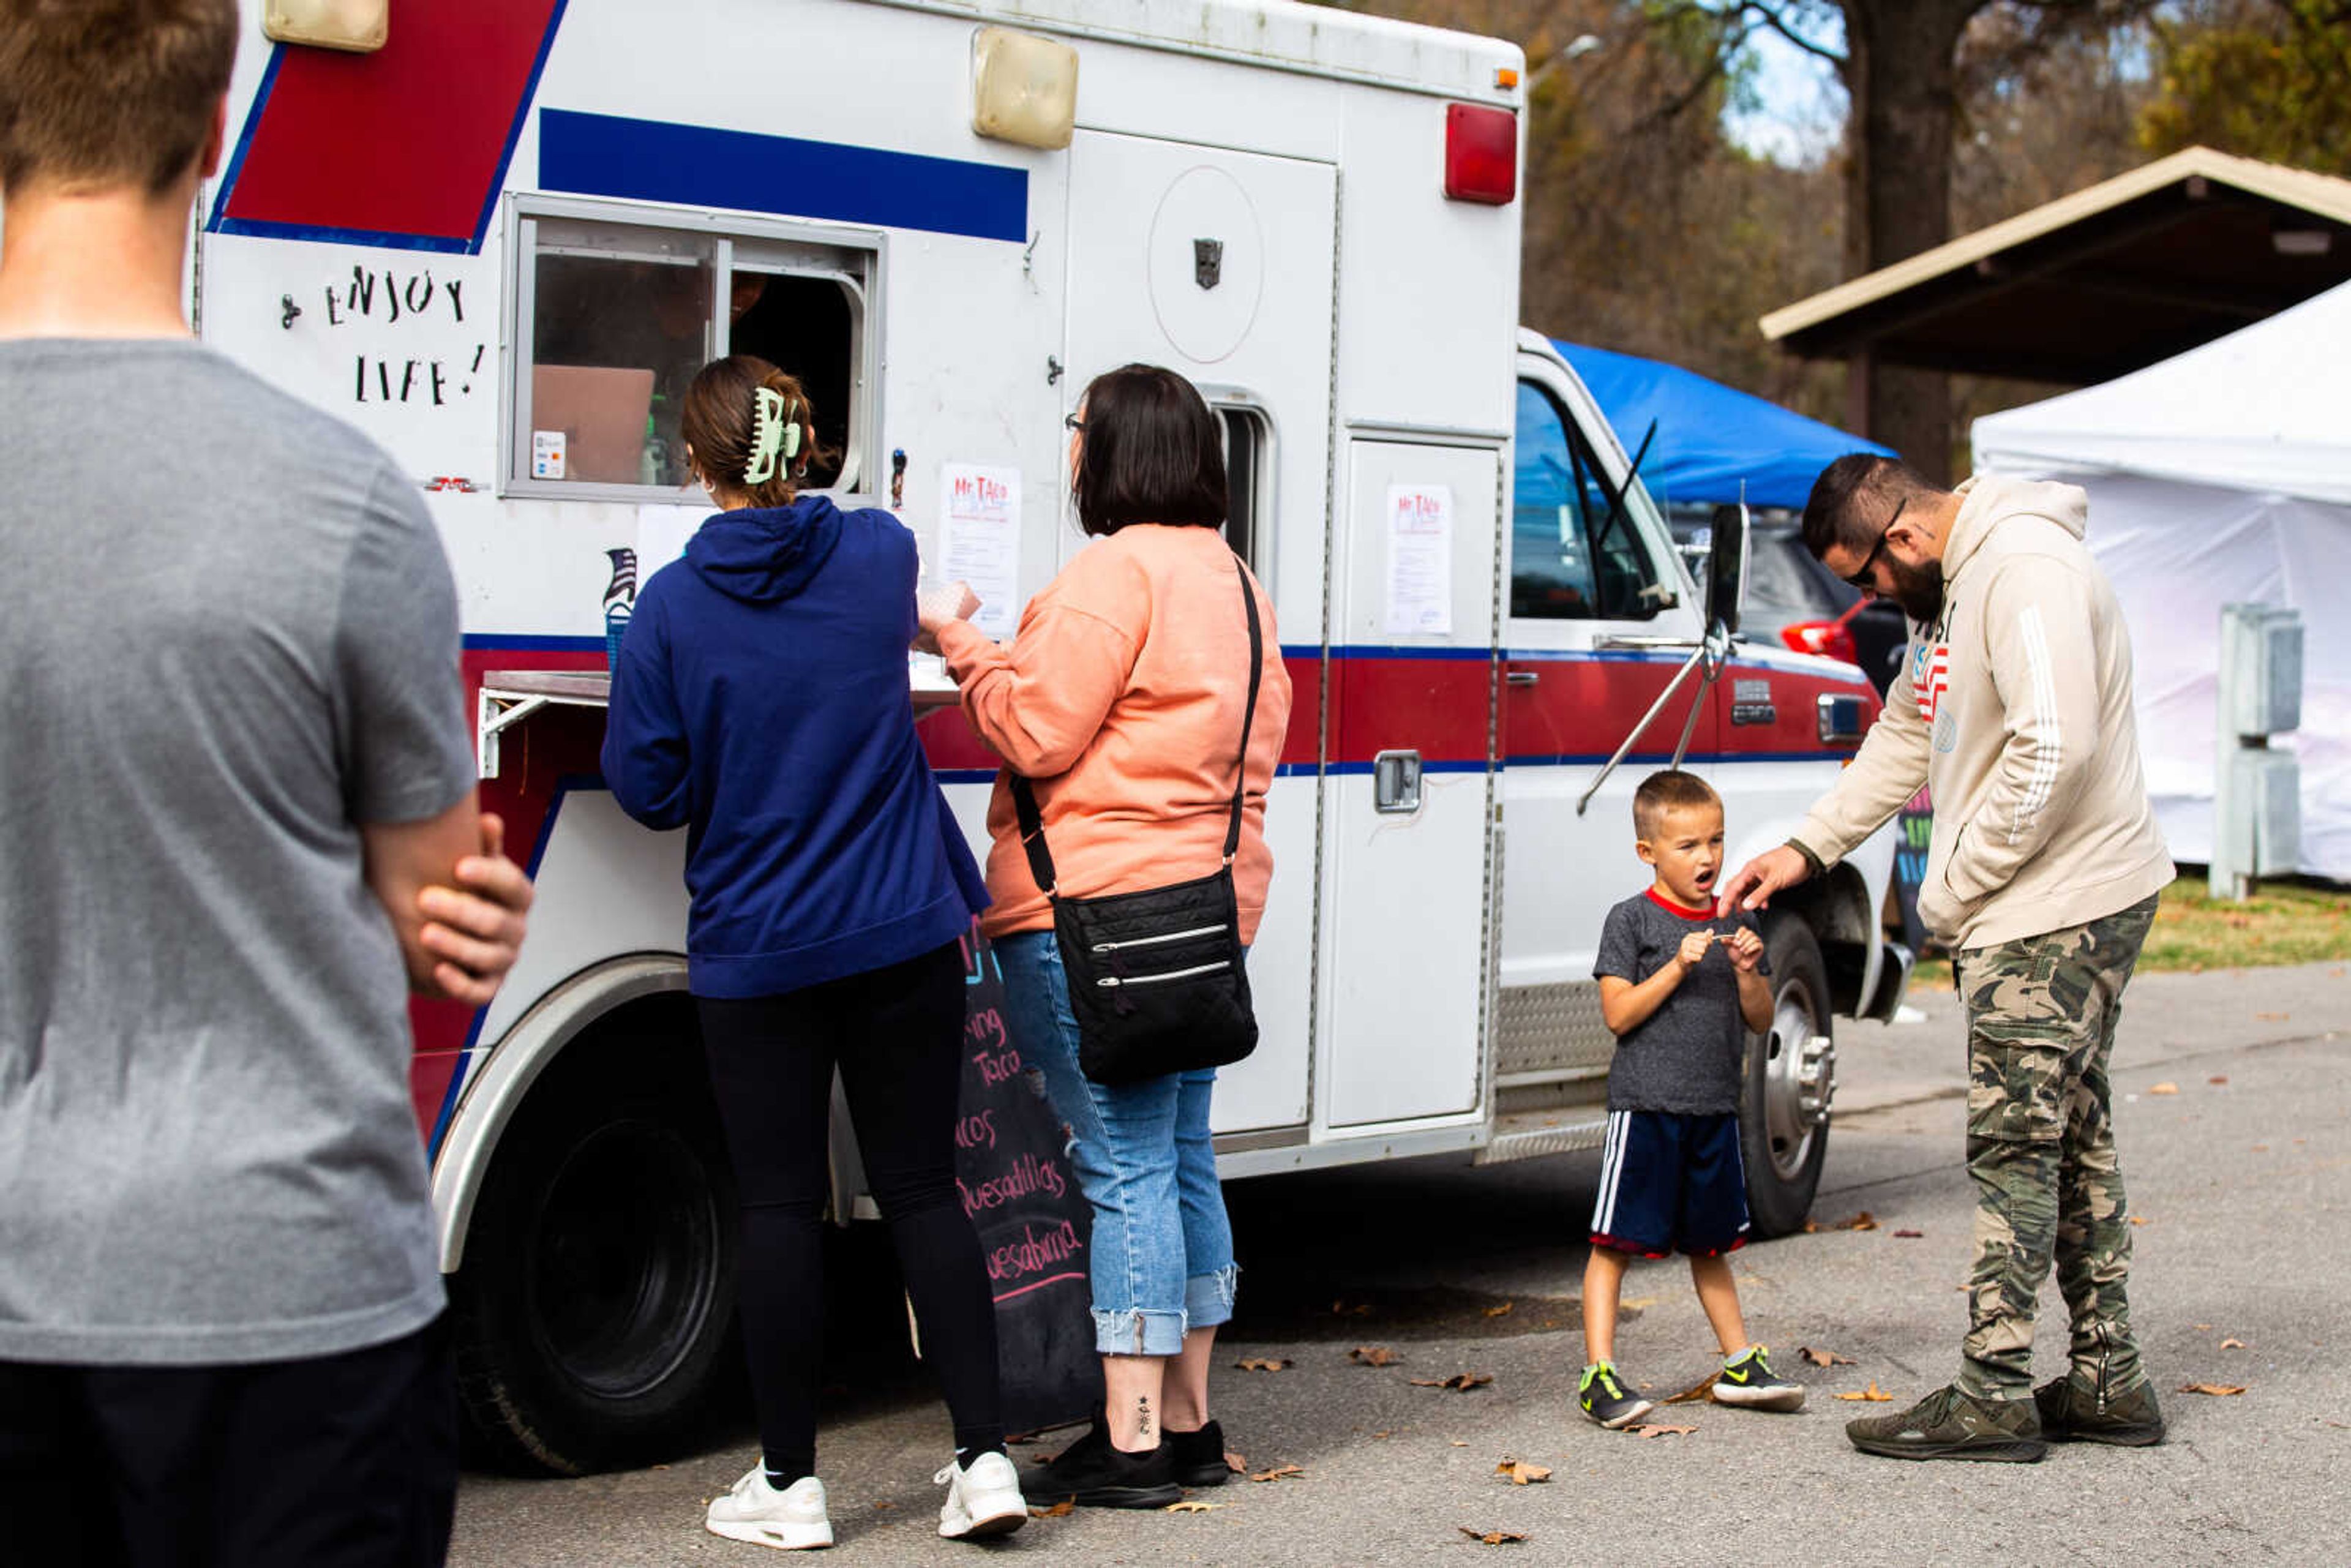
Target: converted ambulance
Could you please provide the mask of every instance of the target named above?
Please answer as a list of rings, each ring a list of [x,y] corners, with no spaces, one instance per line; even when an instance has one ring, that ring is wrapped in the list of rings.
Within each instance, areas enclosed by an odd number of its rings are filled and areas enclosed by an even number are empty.
[[[683,390],[708,357],[750,351],[789,367],[810,385],[841,504],[890,508],[916,534],[928,576],[971,580],[998,635],[1082,543],[1065,494],[1063,422],[1091,375],[1132,360],[1170,364],[1194,380],[1223,422],[1233,487],[1229,538],[1271,591],[1297,706],[1266,820],[1278,870],[1252,970],[1263,1043],[1219,1082],[1215,1128],[1228,1177],[1439,1154],[1493,1161],[1596,1147],[1612,1047],[1590,975],[1604,912],[1646,879],[1631,849],[1631,789],[1679,749],[1728,800],[1732,863],[1783,838],[1856,745],[1878,702],[1856,669],[1733,638],[1736,572],[1709,608],[1614,434],[1547,341],[1517,327],[1524,60],[1510,45],[1278,0],[254,0],[230,107],[233,154],[205,189],[189,287],[203,339],[379,440],[425,491],[457,574],[484,796],[538,883],[521,962],[488,1009],[418,1002],[414,1081],[474,1415],[509,1458],[573,1470],[660,1448],[724,1376],[733,1265],[729,1186],[685,992],[683,836],[634,826],[597,778],[607,656],[639,580],[674,558],[707,505],[689,486],[676,432]],[[1760,1230],[1794,1228],[1810,1205],[1829,1131],[1834,1016],[1889,1016],[1908,964],[1880,935],[1892,844],[1883,838],[1769,914],[1776,1016],[1751,1051],[1746,1160]],[[994,768],[935,668],[910,658],[921,733],[956,813],[977,843]],[[864,1204],[848,1152],[836,1162],[841,1218]]]

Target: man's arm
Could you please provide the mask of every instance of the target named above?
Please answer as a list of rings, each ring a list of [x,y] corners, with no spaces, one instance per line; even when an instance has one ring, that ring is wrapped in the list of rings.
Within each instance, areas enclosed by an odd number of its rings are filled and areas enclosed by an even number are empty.
[[[423,821],[362,825],[363,866],[369,885],[392,922],[413,991],[479,1006],[488,1003],[518,955],[533,895],[527,874],[503,853],[503,823],[495,814],[479,813],[471,793],[446,812]]]
[[[2027,555],[2004,561],[1986,590],[1985,619],[1991,674],[2001,703],[2004,739],[1988,791],[1975,812],[1962,824],[1943,874],[1951,894],[1969,906],[2011,879],[2019,868],[2046,843],[2095,770],[2103,737],[2099,734],[2098,662],[2088,588],[2079,573],[2055,559]]]

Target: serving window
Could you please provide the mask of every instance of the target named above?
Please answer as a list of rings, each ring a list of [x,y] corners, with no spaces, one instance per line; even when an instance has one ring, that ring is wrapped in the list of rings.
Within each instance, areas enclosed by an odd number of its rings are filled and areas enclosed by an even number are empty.
[[[842,454],[839,464],[809,472],[806,487],[862,493],[878,470],[874,408],[881,345],[869,306],[879,291],[883,244],[879,233],[558,199],[517,197],[510,210],[514,351],[505,434],[504,493],[577,499],[671,500],[693,486],[680,426],[685,392],[704,363],[728,353],[756,354],[799,378],[812,403],[820,446]]]

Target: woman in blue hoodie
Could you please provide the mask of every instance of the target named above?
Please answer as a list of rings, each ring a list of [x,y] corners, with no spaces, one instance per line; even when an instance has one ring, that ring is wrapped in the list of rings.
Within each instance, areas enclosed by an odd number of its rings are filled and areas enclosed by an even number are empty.
[[[938,1370],[956,1431],[941,1534],[987,1536],[1016,1530],[1028,1516],[1002,1438],[992,1297],[976,1233],[959,1201],[953,1167],[964,1023],[963,937],[988,895],[929,769],[914,732],[905,654],[917,630],[914,537],[888,512],[839,510],[827,497],[797,493],[811,460],[824,467],[806,393],[795,379],[758,359],[736,355],[704,368],[684,399],[681,430],[694,472],[721,509],[641,591],[614,669],[602,770],[621,806],[648,828],[687,828],[689,983],[742,1197],[741,1309],[764,1456],[705,1519],[714,1533],[782,1548],[830,1545],[832,1537],[813,1457],[822,1309],[820,1227],[827,1198],[829,1092],[838,1066],[874,1198],[890,1225],[928,1360]]]

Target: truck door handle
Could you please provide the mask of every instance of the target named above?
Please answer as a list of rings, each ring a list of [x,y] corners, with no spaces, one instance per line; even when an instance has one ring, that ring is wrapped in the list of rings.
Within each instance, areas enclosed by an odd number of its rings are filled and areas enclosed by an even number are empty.
[[[1532,687],[1539,684],[1541,677],[1539,672],[1529,670],[1513,670],[1506,673],[1505,679],[1508,685],[1522,687]]]

